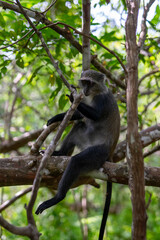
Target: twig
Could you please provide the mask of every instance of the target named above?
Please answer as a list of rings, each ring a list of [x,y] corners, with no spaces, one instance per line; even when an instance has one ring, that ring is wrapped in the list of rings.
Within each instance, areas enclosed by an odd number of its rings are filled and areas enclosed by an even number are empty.
[[[30,187],[22,191],[20,191],[17,193],[15,195],[12,199],[8,200],[1,204],[0,208],[0,212],[1,212],[11,205],[13,203],[18,199],[23,196],[27,193],[31,191],[32,189],[32,187]]]
[[[139,79],[138,86],[139,86],[144,79],[156,73],[160,72],[160,69],[157,69],[153,70],[143,76]]]
[[[37,155],[38,152],[39,154],[39,150],[45,140],[48,136],[60,123],[54,123],[52,124],[45,129],[44,130],[36,140],[32,146],[30,152],[31,155]]]
[[[142,49],[145,41],[147,30],[146,22],[148,11],[149,13],[150,8],[155,1],[156,0],[150,0],[148,4],[146,5],[148,6],[144,6],[144,10],[142,18],[141,27],[141,31],[138,43],[139,51]]]
[[[141,114],[143,116],[145,112],[147,112],[148,109],[150,105],[156,101],[160,96],[158,94],[156,97],[151,100],[151,102],[150,102],[146,105],[145,105],[144,109]]]
[[[32,28],[28,33],[26,33],[23,37],[16,41],[11,44],[8,45],[0,48],[0,50],[13,46],[15,44],[16,44],[28,36],[33,30]]]
[[[149,156],[154,153],[158,151],[160,151],[160,145],[159,145],[155,147],[154,148],[143,155],[144,157],[144,158]]]
[[[43,12],[41,13],[44,14],[51,9],[53,5],[56,5],[54,4],[58,1],[57,0],[53,0],[49,7]]]

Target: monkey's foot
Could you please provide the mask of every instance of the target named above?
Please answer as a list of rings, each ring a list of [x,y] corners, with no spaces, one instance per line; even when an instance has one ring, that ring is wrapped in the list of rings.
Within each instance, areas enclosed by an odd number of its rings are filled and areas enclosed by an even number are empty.
[[[37,213],[37,215],[42,213],[47,207],[48,209],[48,204],[45,202],[43,202],[43,203],[39,205],[35,213],[36,215]]]

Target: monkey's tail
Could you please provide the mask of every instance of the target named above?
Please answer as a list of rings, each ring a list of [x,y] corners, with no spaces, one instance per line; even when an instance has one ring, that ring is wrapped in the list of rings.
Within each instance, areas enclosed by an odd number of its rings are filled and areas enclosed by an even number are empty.
[[[103,212],[103,216],[102,218],[100,230],[99,235],[99,240],[103,240],[103,237],[104,233],[107,220],[110,206],[112,191],[112,182],[107,182],[107,188],[106,197],[105,204]]]

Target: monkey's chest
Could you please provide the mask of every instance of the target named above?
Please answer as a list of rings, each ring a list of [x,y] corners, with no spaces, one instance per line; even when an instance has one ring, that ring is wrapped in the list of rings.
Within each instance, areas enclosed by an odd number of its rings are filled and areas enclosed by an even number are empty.
[[[88,122],[86,125],[86,127],[80,135],[78,139],[78,144],[77,144],[80,149],[83,150],[89,147],[102,144],[107,143],[107,133],[103,127],[101,127],[101,124],[92,124]]]

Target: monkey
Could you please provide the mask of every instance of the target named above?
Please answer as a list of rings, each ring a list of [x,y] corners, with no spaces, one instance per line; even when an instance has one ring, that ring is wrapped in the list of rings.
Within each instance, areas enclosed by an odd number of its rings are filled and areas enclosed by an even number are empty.
[[[81,151],[77,154],[72,156],[70,161],[62,176],[58,186],[57,194],[52,198],[40,204],[35,213],[38,215],[48,208],[58,203],[64,199],[69,189],[79,176],[94,170],[100,169],[106,161],[111,161],[113,153],[118,141],[120,128],[120,118],[118,106],[112,93],[105,84],[105,75],[94,70],[87,70],[81,73],[81,77],[79,80],[79,86],[82,90],[84,97],[79,104],[71,119],[77,121],[64,140],[59,150],[52,153],[52,156],[71,156],[76,146]],[[99,236],[99,240],[102,240],[108,215],[112,191],[112,183],[107,181],[107,194]],[[55,122],[62,121],[66,113],[66,112],[57,115],[48,120],[47,126]],[[71,94],[69,98],[72,103],[73,101],[73,97]]]

